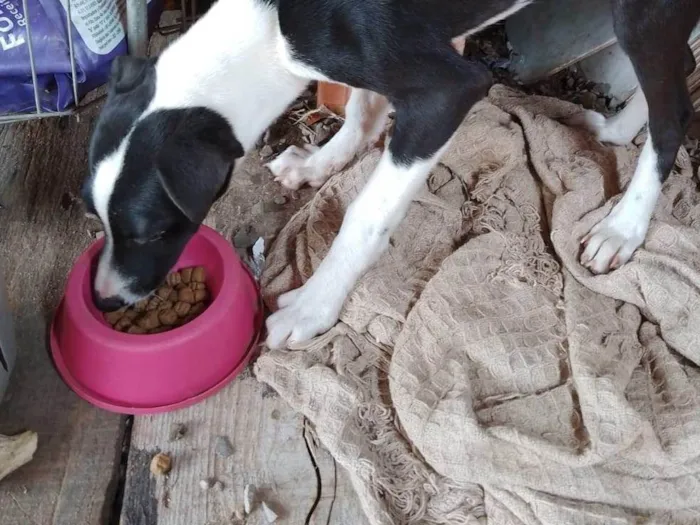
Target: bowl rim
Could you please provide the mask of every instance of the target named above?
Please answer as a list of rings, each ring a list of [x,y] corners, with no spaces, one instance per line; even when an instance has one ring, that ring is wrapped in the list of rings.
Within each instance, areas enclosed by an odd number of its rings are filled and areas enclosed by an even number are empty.
[[[83,299],[83,289],[86,273],[90,273],[92,262],[104,247],[104,238],[95,241],[78,257],[68,277],[61,302],[62,307],[69,303],[74,315],[80,316],[82,331],[87,332],[95,343],[113,347],[119,345],[121,351],[143,352],[164,344],[186,344],[203,332],[222,322],[241,284],[240,276],[247,274],[251,279],[252,276],[226,239],[213,229],[205,225],[201,225],[189,242],[198,236],[211,243],[222,260],[222,266],[230,271],[224,271],[219,294],[198,317],[189,322],[186,330],[182,327],[156,334],[130,334],[117,331],[97,320]],[[237,267],[244,269],[243,273],[232,271]],[[256,283],[256,292],[260,295],[259,289]]]
[[[211,242],[221,258],[224,268],[241,268],[243,272],[224,271],[220,293],[203,314],[186,325],[198,329],[178,330],[157,334],[126,334],[118,332],[103,324],[89,311],[83,297],[84,273],[91,270],[91,262],[103,245],[104,239],[97,240],[80,255],[69,275],[63,295],[48,327],[48,345],[52,361],[60,377],[78,396],[101,409],[122,414],[142,415],[168,412],[193,405],[213,395],[233,380],[249,363],[259,342],[263,329],[265,310],[260,286],[250,269],[246,266],[226,239],[212,228],[202,224],[195,234],[200,235]],[[148,350],[156,344],[187,344],[211,324],[223,320],[229,306],[233,301],[237,289],[244,285],[247,278],[255,293],[256,310],[253,315],[253,332],[249,343],[240,359],[222,379],[204,391],[176,402],[158,406],[128,405],[106,397],[84,386],[72,375],[63,358],[56,333],[56,324],[61,309],[66,307],[69,296],[70,283],[78,278],[80,286],[71,288],[73,295],[78,294],[78,303],[83,315],[89,317],[89,323],[98,326],[100,330],[87,329],[90,337],[99,344],[107,337],[113,346],[114,341],[128,342],[120,345],[119,352]],[[218,315],[206,315],[216,303]]]
[[[209,388],[195,395],[170,404],[153,406],[121,404],[114,400],[105,397],[83,386],[70,372],[63,358],[55,332],[55,325],[53,321],[49,328],[49,340],[50,352],[54,365],[63,381],[80,397],[96,407],[115,413],[130,415],[141,415],[165,413],[192,406],[217,393],[233,380],[249,363],[259,342],[263,327],[264,317],[264,305],[259,286],[252,273],[246,266],[241,264],[257,293],[258,306],[254,321],[254,333],[246,350],[240,360],[225,377]],[[63,298],[57,307],[56,312],[63,306]]]

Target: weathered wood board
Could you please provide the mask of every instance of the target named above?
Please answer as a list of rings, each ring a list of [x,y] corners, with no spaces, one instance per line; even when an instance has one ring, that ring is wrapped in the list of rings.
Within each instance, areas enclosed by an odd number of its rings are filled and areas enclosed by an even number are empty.
[[[278,522],[292,524],[364,524],[365,519],[353,490],[342,468],[335,466],[328,453],[314,445],[309,431],[305,432],[302,416],[297,415],[268,387],[259,383],[248,371],[219,394],[194,407],[163,415],[137,417],[134,422],[121,525],[234,525],[239,522],[232,519],[237,509],[242,509],[245,485],[253,484],[258,488],[260,496],[279,516]],[[150,459],[158,452],[168,453],[173,459],[173,468],[168,476],[153,476],[149,470]],[[258,502],[256,509],[245,521],[246,525],[262,525],[267,523]],[[222,454],[220,440],[225,440],[232,445],[231,455]],[[314,463],[318,466],[321,483],[320,488]],[[178,435],[177,428],[186,430]],[[310,513],[318,497],[315,510]]]
[[[539,0],[506,20],[506,31],[515,56],[511,68],[521,81],[528,83],[541,79],[600,51],[616,42],[610,8],[610,0]]]
[[[92,226],[83,216],[83,211],[76,197],[86,169],[87,143],[93,115],[87,113],[79,121],[74,117],[12,125],[0,126],[0,267],[4,274],[10,305],[14,313],[18,348],[17,362],[6,397],[0,406],[0,434],[12,435],[26,429],[38,432],[38,448],[32,460],[0,482],[0,525],[96,525],[104,522],[111,510],[115,477],[122,437],[122,417],[94,408],[80,400],[63,383],[54,369],[47,350],[47,327],[62,290],[67,273],[74,259],[92,239],[87,230]]]
[[[30,431],[26,431],[12,436],[8,436],[0,435],[0,480],[7,476],[31,460],[36,450],[37,442],[37,433]]]

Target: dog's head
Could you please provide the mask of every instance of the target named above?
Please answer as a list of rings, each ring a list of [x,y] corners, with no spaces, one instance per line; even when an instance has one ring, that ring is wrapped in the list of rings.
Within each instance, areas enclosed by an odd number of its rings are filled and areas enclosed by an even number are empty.
[[[244,154],[228,122],[218,113],[203,107],[157,109],[153,103],[159,90],[178,90],[178,85],[159,85],[155,60],[120,56],[113,64],[106,103],[98,119],[92,136],[89,155],[90,173],[83,187],[83,198],[89,211],[99,216],[105,228],[105,246],[100,256],[94,280],[95,304],[102,310],[112,310],[145,297],[160,285],[205,217],[210,207],[226,188],[236,159]]]

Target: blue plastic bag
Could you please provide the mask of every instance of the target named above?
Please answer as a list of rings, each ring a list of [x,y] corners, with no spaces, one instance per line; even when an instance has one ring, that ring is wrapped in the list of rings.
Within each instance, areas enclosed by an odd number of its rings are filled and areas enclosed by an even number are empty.
[[[72,32],[79,97],[107,81],[112,60],[117,56],[127,54],[127,47],[125,29],[125,0],[71,0]],[[27,0],[40,102],[43,111],[64,111],[75,103],[73,94],[67,24],[67,0]],[[26,28],[27,22],[21,0],[0,0],[0,114],[34,112],[35,108],[34,90],[32,84]],[[148,0],[149,34],[156,25],[162,11],[162,0]]]

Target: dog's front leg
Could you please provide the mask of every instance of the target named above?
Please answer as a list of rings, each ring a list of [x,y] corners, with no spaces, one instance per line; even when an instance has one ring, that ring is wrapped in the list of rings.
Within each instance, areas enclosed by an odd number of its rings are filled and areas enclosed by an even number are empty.
[[[429,159],[416,161],[406,166],[395,160],[390,150],[386,150],[375,171],[365,187],[348,209],[341,228],[327,255],[311,278],[300,288],[283,295],[278,300],[279,310],[268,319],[268,346],[274,348],[282,346],[287,342],[298,342],[306,340],[329,329],[337,320],[344,302],[347,296],[366,269],[376,261],[388,245],[390,236],[403,217],[414,195],[422,185],[439,157],[442,150]]]
[[[664,182],[672,171],[676,157],[693,114],[693,108],[685,78],[687,62],[684,54],[690,34],[700,15],[700,5],[696,2],[650,2],[641,11],[636,0],[616,0],[613,4],[614,25],[620,46],[626,52],[635,68],[641,90],[617,120],[612,120],[599,129],[599,137],[630,139],[644,117],[649,116],[648,136],[639,158],[635,172],[623,196],[607,216],[595,225],[581,242],[585,247],[580,257],[581,263],[597,274],[606,273],[625,264],[644,241]],[[656,40],[663,43],[662,47],[650,47],[648,43]]]
[[[311,278],[300,288],[281,296],[278,301],[279,310],[267,319],[268,346],[276,349],[288,343],[301,342],[329,329],[338,319],[345,299],[363,273],[378,259],[388,245],[390,237],[404,216],[414,196],[424,183],[457,128],[473,104],[485,95],[490,84],[490,76],[483,66],[465,61],[451,51],[426,62],[433,70],[424,70],[426,89],[403,98],[395,97],[391,99],[396,110],[396,125],[393,137],[368,183],[349,208],[339,233],[327,255]]]
[[[345,121],[339,132],[326,144],[321,149],[310,146],[303,148],[292,146],[288,148],[278,157],[267,165],[278,181],[289,189],[297,189],[305,184],[318,188],[334,173],[342,169],[352,160],[354,156],[375,143],[383,132],[389,110],[389,104],[385,97],[364,89],[353,89],[346,107],[346,116]]]

